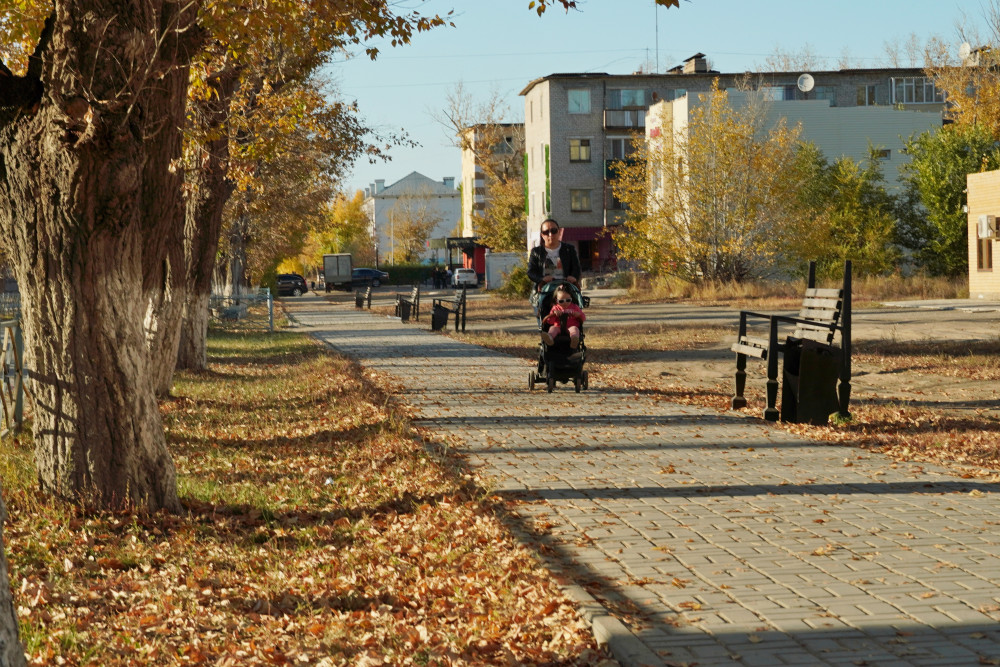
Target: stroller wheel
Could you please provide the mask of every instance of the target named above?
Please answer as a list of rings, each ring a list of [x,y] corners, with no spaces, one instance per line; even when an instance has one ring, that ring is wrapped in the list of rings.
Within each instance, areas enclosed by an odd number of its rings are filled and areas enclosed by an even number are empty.
[[[582,380],[580,376],[579,375],[574,378],[574,388],[576,393],[580,393],[582,384]]]
[[[536,375],[534,371],[529,371],[528,382],[528,388],[531,392],[534,388],[536,379]]]
[[[587,370],[583,370],[581,377],[581,381],[582,389],[587,390],[588,388],[589,373]]]
[[[555,377],[550,373],[547,379],[547,390],[550,394],[552,392],[556,384]]]

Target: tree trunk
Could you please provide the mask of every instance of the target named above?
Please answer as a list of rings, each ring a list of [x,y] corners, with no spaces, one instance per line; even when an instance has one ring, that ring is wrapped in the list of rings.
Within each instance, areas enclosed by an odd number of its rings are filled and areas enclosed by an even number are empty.
[[[37,100],[10,113],[7,82],[0,83],[0,235],[21,286],[26,364],[32,375],[36,464],[42,489],[61,497],[113,508],[141,506],[151,509],[179,510],[174,465],[167,451],[151,375],[151,361],[143,324],[147,290],[144,268],[151,262],[164,262],[167,243],[148,243],[150,234],[163,234],[146,205],[179,197],[177,178],[165,171],[145,168],[153,163],[170,164],[177,144],[172,134],[179,132],[162,91],[175,69],[185,67],[188,50],[180,43],[175,4],[156,0],[128,7],[85,0],[70,0],[56,5],[49,35],[45,35],[26,79],[37,84]]]
[[[233,191],[233,184],[227,177],[229,158],[229,137],[224,125],[229,116],[229,106],[239,80],[236,70],[228,70],[211,78],[208,84],[217,93],[208,100],[199,102],[192,110],[197,122],[206,129],[205,135],[216,137],[199,148],[188,185],[190,194],[187,201],[184,240],[188,293],[185,305],[177,367],[192,370],[204,370],[208,367],[206,343],[209,301],[225,206]]]
[[[247,265],[247,250],[249,231],[249,220],[246,214],[238,215],[230,231],[229,239],[228,276],[232,293],[244,290],[247,283],[246,269]]]
[[[24,652],[20,642],[16,614],[12,598],[4,543],[0,533],[0,667],[20,667],[26,664]],[[6,510],[1,497],[0,500],[0,526],[6,523]]]
[[[190,292],[186,303],[179,345],[177,364],[177,369],[200,370],[207,370],[207,332],[209,317],[209,293],[205,292],[200,293]]]

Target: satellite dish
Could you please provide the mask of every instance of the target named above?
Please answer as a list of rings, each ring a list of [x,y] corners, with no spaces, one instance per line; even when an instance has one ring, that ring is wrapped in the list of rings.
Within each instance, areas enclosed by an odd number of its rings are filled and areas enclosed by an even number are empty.
[[[815,84],[814,79],[811,74],[805,73],[799,76],[797,80],[797,86],[800,91],[804,92],[808,92],[812,90]]]
[[[965,42],[960,45],[958,52],[959,57],[964,61],[971,55],[971,45],[969,42]]]

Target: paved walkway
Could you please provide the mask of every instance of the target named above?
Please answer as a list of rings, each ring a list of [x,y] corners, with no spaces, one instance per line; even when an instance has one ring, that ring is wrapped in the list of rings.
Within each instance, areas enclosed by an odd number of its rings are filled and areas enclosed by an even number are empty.
[[[509,502],[517,528],[564,570],[599,635],[624,665],[975,665],[1000,663],[1000,486],[960,478],[932,465],[898,464],[861,450],[813,443],[749,418],[669,403],[650,396],[605,389],[593,374],[590,390],[576,395],[570,385],[559,385],[553,394],[526,391],[529,363],[383,317],[320,301],[286,303],[299,327],[396,381],[400,400],[415,407],[418,423],[457,447]]]

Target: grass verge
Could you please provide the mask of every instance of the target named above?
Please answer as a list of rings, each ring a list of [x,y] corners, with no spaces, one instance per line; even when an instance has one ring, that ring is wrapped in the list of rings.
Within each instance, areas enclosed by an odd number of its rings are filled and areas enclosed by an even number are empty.
[[[15,602],[30,664],[111,665],[444,665],[493,664],[600,665],[610,663],[555,582],[529,551],[517,544],[500,521],[501,506],[450,460],[431,453],[427,443],[361,368],[297,334],[247,335],[217,332],[210,339],[210,372],[181,374],[161,410],[176,465],[185,512],[178,516],[87,512],[43,498],[33,484],[30,437],[23,434],[3,440],[3,484],[10,517],[5,528]]]

